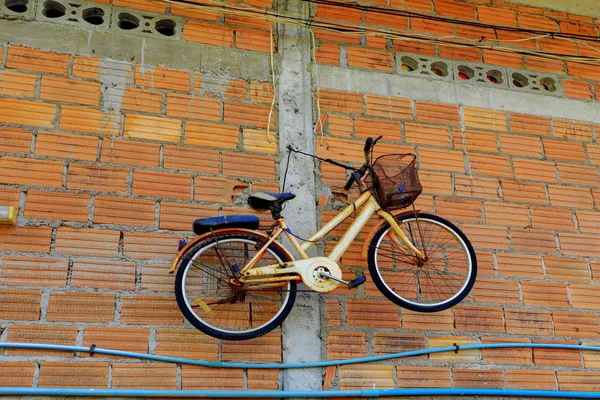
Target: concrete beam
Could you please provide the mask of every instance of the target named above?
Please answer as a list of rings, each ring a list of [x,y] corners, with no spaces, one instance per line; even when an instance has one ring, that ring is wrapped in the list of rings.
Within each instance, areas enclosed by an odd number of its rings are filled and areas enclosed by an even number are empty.
[[[597,104],[583,101],[487,87],[464,83],[453,80],[447,81],[402,75],[381,73],[323,65],[319,67],[321,87],[327,89],[410,98],[416,100],[428,101],[452,104],[461,104],[468,106],[558,118],[578,120],[600,123],[600,108]]]

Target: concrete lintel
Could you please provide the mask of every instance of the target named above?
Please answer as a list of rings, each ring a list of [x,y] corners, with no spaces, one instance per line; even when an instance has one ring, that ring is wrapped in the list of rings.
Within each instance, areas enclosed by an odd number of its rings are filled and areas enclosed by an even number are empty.
[[[325,89],[340,90],[389,96],[405,97],[417,100],[454,104],[535,115],[600,123],[600,106],[594,103],[563,98],[477,86],[456,81],[450,81],[381,73],[331,66],[319,66],[319,71],[321,87]]]
[[[213,74],[225,74],[246,79],[270,81],[269,54],[216,46],[203,45],[195,42],[166,40],[158,38],[148,38],[116,32],[88,31],[71,26],[51,23],[0,19],[0,42],[7,42],[14,45],[21,45],[46,51],[80,55],[84,56],[141,62],[149,66],[161,65],[168,68],[193,70]]]

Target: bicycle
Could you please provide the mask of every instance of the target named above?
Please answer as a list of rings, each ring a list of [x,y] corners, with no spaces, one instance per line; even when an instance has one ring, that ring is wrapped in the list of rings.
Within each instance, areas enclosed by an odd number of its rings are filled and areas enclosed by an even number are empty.
[[[360,197],[300,244],[287,226],[281,214],[284,203],[294,198],[295,194],[258,192],[250,195],[247,203],[255,210],[270,211],[275,222],[267,234],[258,231],[259,218],[251,215],[223,216],[196,220],[193,225],[195,233],[201,236],[188,243],[180,243],[180,250],[171,267],[170,274],[178,269],[175,282],[175,291],[177,302],[185,318],[200,331],[217,338],[231,340],[246,340],[266,334],[282,323],[294,305],[298,283],[302,282],[311,290],[324,293],[332,291],[341,283],[353,289],[366,281],[366,276],[358,276],[350,282],[343,279],[338,261],[374,213],[383,218],[372,230],[363,245],[362,254],[368,261],[368,270],[377,288],[390,300],[401,307],[420,312],[437,312],[456,305],[470,292],[476,278],[477,264],[475,252],[467,237],[452,223],[440,217],[415,210],[400,211],[413,203],[422,190],[415,167],[415,155],[381,155],[371,164],[373,148],[379,139],[368,138],[364,146],[365,162],[360,168],[343,166],[353,171],[345,186],[346,191],[356,182],[361,192]],[[356,211],[360,212],[328,256],[310,257],[305,252]],[[277,239],[285,234],[300,257],[298,261]],[[369,180],[368,186],[363,179]]]

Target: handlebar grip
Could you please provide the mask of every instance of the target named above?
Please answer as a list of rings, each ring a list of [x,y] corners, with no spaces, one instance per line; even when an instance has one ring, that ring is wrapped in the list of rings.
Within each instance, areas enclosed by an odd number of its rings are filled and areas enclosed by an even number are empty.
[[[348,180],[344,188],[347,192],[350,189],[355,181],[354,175],[352,174]]]
[[[364,148],[364,152],[368,152],[370,149],[373,143],[373,139],[372,137],[368,137],[366,140],[366,142]]]

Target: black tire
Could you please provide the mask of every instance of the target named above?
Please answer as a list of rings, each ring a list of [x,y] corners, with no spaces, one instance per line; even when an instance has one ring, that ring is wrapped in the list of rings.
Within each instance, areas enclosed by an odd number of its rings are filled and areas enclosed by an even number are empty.
[[[396,220],[403,231],[416,248],[426,253],[428,260],[420,266],[412,256],[402,253],[387,235],[394,233],[388,222],[378,230],[371,241],[368,256],[368,265],[371,276],[378,289],[390,300],[401,307],[420,312],[435,312],[447,309],[457,304],[465,298],[472,288],[476,279],[477,267],[476,255],[471,244],[465,235],[452,223],[440,217],[424,213],[400,215]]]
[[[214,236],[189,249],[182,257],[175,281],[175,293],[178,304],[185,318],[194,326],[201,331],[216,338],[228,340],[247,340],[266,334],[280,325],[290,312],[294,304],[296,295],[296,281],[288,281],[283,286],[275,288],[257,285],[233,286],[228,283],[233,275],[229,266],[234,263],[242,268],[264,244],[262,236],[245,233],[233,233],[219,235],[217,231]],[[267,265],[282,262],[291,261],[287,255],[274,246],[270,246],[257,266]]]

